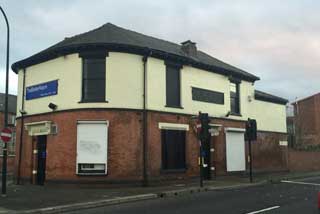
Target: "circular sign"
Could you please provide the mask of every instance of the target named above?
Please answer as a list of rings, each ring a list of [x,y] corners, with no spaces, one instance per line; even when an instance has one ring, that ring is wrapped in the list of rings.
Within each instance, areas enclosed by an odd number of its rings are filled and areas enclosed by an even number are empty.
[[[1,140],[5,143],[9,142],[11,140],[12,136],[12,131],[8,128],[4,128],[1,132],[0,134]]]

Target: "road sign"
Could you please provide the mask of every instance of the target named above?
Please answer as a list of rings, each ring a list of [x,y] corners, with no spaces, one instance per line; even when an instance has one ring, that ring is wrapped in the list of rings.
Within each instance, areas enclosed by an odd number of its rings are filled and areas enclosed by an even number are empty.
[[[8,128],[4,128],[1,132],[0,136],[2,141],[5,143],[9,142],[11,140],[12,136],[12,131]]]

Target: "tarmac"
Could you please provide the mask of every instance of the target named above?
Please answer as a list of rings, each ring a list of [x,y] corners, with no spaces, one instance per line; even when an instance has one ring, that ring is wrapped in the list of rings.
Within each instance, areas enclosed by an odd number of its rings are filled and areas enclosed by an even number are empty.
[[[194,180],[190,181],[179,181],[175,183],[156,185],[146,187],[136,186],[126,187],[99,185],[92,184],[88,185],[77,185],[49,184],[44,186],[30,185],[18,185],[10,184],[7,188],[7,196],[0,198],[0,213],[59,213],[97,207],[131,202],[145,200],[153,200],[158,198],[171,197],[178,197],[187,194],[195,194],[199,192],[210,191],[216,191],[226,189],[234,189],[245,188],[264,184],[269,182],[274,183],[282,181],[280,180],[303,178],[305,177],[320,176],[320,172],[308,172],[304,173],[281,173],[255,176],[253,184],[249,182],[249,178],[245,177],[227,176],[217,178],[217,179],[204,182],[204,187],[199,187],[199,182]]]

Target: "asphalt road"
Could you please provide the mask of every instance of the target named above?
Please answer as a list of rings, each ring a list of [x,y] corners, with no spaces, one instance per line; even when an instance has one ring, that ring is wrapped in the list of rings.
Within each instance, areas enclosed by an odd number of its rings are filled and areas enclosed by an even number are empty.
[[[106,213],[125,214],[130,213],[134,214],[149,213],[155,214],[166,213],[166,214],[175,213],[191,214],[198,213],[236,214],[275,213],[306,214],[319,213],[317,207],[317,195],[320,190],[320,178],[314,178],[312,179],[296,180],[291,183],[268,184],[260,186],[246,188],[234,190],[223,190],[206,192],[168,198],[157,199],[131,203],[108,206],[85,210],[79,210],[71,213],[80,213],[95,214]]]

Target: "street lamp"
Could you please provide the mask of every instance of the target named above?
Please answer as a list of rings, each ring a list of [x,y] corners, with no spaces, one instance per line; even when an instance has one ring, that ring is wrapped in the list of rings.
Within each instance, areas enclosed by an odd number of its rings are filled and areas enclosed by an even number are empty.
[[[9,43],[10,35],[9,31],[10,31],[9,27],[9,23],[6,15],[4,11],[0,5],[0,10],[4,16],[7,28],[7,43],[6,62],[6,75],[5,94],[5,104],[4,109],[5,113],[4,120],[4,127],[7,127],[8,125],[8,96],[9,76]],[[5,143],[3,149],[3,158],[2,177],[2,196],[6,196],[6,184],[7,164],[7,143]]]

